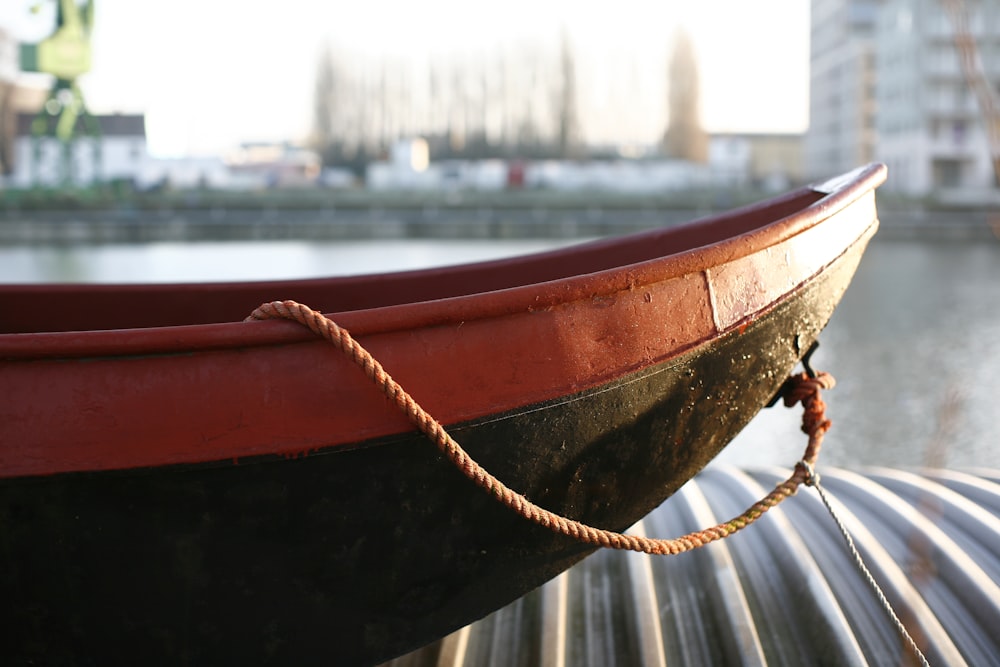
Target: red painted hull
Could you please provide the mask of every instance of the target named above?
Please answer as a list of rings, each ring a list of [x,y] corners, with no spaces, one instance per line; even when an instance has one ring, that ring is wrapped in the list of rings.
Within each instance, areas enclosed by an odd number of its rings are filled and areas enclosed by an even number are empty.
[[[10,637],[0,648],[6,663],[182,663],[371,664],[415,648],[505,605],[583,558],[592,549],[524,521],[457,473],[342,354],[295,323],[239,321],[265,300],[294,299],[324,311],[353,334],[422,405],[447,426],[470,454],[505,483],[546,508],[601,527],[622,531],[659,504],[712,459],[770,398],[828,321],[877,226],[873,189],[886,177],[884,167],[872,165],[835,181],[701,222],[534,256],[455,268],[334,280],[225,285],[0,287],[6,332],[0,335],[0,385],[9,389],[0,405],[0,623]]]
[[[358,339],[429,412],[445,425],[478,419],[584,390],[675,356],[751,321],[821,271],[876,220],[872,190],[884,177],[884,168],[870,167],[839,183],[832,194],[808,188],[770,202],[686,226],[593,243],[539,255],[463,267],[339,279],[246,284],[106,286],[0,286],[4,334],[0,334],[0,384],[17,388],[0,406],[5,435],[0,454],[0,478],[236,460],[265,455],[297,457],[322,449],[412,432],[412,427],[348,362],[297,324],[239,321],[265,300],[294,299],[329,314]]]

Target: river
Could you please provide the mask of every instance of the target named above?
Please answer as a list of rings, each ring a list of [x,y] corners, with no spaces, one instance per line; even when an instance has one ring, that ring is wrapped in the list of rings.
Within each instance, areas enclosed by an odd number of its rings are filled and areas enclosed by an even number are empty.
[[[838,387],[826,393],[828,414],[835,424],[826,439],[821,464],[848,466],[885,465],[903,467],[934,465],[957,468],[1000,467],[1000,242],[967,242],[886,241],[875,238],[852,285],[823,335],[813,365],[836,376]],[[141,245],[0,246],[0,282],[156,282],[293,278],[414,268],[479,260],[546,249],[569,241],[525,240],[395,240],[391,241],[154,243]],[[789,467],[800,457],[806,438],[798,429],[800,410],[773,409],[763,411],[716,461],[742,466],[766,464]]]

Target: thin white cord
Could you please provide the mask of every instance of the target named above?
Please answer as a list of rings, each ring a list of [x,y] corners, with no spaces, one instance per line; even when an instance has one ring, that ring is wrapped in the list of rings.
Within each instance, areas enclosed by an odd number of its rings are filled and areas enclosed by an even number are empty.
[[[923,667],[930,667],[926,658],[895,612],[882,590],[865,564],[849,532],[832,505],[825,490],[821,486],[819,482],[819,476],[808,463],[800,462],[807,468],[809,475],[805,484],[815,487],[823,503],[826,507],[845,540],[857,567],[875,593],[880,604],[885,610],[900,634],[904,639]]]

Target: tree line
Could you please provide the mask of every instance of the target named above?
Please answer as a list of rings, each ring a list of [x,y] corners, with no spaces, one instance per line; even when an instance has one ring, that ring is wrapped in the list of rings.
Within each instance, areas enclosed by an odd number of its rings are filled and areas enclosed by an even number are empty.
[[[452,54],[427,59],[369,58],[327,45],[316,64],[313,114],[312,143],[326,165],[346,166],[360,172],[370,160],[384,158],[394,140],[419,136],[427,140],[433,159],[544,158],[573,159],[593,155],[580,119],[577,61],[569,35],[564,30],[554,43],[524,42],[514,46],[457,57]],[[689,39],[676,39],[668,69],[669,113],[676,120],[673,133],[667,126],[660,144],[674,157],[702,160],[703,133],[697,119],[698,100],[697,69]]]

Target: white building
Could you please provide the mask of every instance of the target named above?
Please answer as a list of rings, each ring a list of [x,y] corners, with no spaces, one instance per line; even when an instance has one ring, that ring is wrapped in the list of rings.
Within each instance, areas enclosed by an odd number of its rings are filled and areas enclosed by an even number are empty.
[[[875,27],[881,0],[811,0],[810,78],[810,124],[805,141],[805,177],[810,180],[824,178],[847,171],[875,159],[876,80],[875,75]]]
[[[946,197],[958,191],[987,191],[995,185],[988,139],[977,100],[965,77],[957,49],[952,21],[938,0],[888,0],[880,16],[876,56],[878,79],[878,136],[877,157],[888,164],[891,177],[885,188],[916,196],[930,194]],[[969,29],[978,49],[985,71],[991,75],[994,88],[1000,80],[1000,3],[991,0],[986,2],[966,2]]]
[[[283,187],[303,187],[317,185],[322,173],[321,157],[314,151],[287,143],[249,142],[241,145],[239,149],[226,156],[225,162],[229,172],[229,183],[220,187]]]
[[[709,162],[715,187],[742,188],[758,188],[768,192],[781,192],[806,181],[803,172],[803,135],[795,133],[715,133],[709,137]]]
[[[75,186],[115,180],[137,181],[148,158],[144,116],[118,114],[95,117],[99,130],[99,137],[84,136],[65,145],[53,136],[33,137],[32,127],[36,120],[33,114],[18,114],[11,184],[16,187],[57,186],[63,183],[67,175]],[[49,123],[53,128],[58,119],[54,116],[44,115],[36,122]],[[81,135],[83,119],[77,118]]]
[[[135,185],[140,190],[167,189],[191,189],[206,188],[221,189],[225,188],[232,189],[236,188],[251,189],[261,187],[256,179],[245,185],[243,181],[235,182],[230,170],[221,157],[201,157],[150,158],[145,161],[135,179]]]

